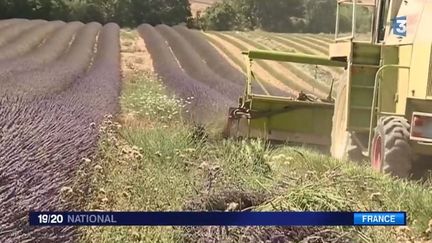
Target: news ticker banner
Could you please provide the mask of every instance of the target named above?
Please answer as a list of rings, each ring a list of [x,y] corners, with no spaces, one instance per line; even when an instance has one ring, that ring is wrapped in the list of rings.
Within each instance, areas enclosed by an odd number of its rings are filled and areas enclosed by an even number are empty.
[[[29,217],[29,224],[32,226],[402,226],[406,225],[407,218],[405,212],[30,212]]]

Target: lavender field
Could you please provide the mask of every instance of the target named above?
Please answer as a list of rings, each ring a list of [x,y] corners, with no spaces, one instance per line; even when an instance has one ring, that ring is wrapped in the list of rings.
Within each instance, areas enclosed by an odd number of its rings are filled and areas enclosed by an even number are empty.
[[[226,122],[228,107],[236,106],[244,90],[246,66],[241,52],[256,48],[321,55],[325,56],[331,39],[330,35],[280,34],[257,31],[247,32],[206,32],[175,26],[142,24],[135,29],[121,29],[114,22],[109,24],[17,19],[0,20],[0,213],[0,242],[265,242],[353,242],[361,236],[361,242],[392,242],[416,239],[430,241],[432,228],[431,180],[422,183],[394,180],[362,166],[333,159],[306,147],[272,147],[261,141],[221,139],[221,127],[214,128],[208,125],[221,121]],[[411,228],[390,230],[345,228],[268,228],[252,227],[223,229],[219,227],[186,228],[172,227],[29,227],[28,211],[179,211],[183,210],[238,211],[247,209],[257,211],[349,211],[410,209]],[[303,89],[322,97],[329,92],[332,79],[336,79],[343,71],[337,68],[312,69],[304,65],[287,65],[258,60],[252,65],[260,84],[252,83],[254,93],[294,97]]]
[[[47,241],[64,242],[73,240],[74,228],[32,228],[27,225],[28,212],[32,210],[73,210],[78,206],[76,202],[62,199],[71,189],[79,169],[87,163],[97,147],[98,129],[105,117],[116,114],[119,110],[118,100],[120,85],[119,27],[115,24],[100,25],[96,23],[84,24],[75,22],[69,23],[38,21],[9,20],[0,22],[2,37],[16,35],[17,41],[4,42],[0,49],[8,50],[7,56],[1,55],[0,74],[1,78],[0,115],[0,210],[4,216],[0,219],[0,242],[34,242],[36,238]],[[23,26],[34,26],[31,31],[33,38],[23,38],[30,36]],[[36,48],[28,48],[43,40],[45,41]],[[87,185],[80,185],[84,192]],[[22,32],[14,33],[19,28]]]

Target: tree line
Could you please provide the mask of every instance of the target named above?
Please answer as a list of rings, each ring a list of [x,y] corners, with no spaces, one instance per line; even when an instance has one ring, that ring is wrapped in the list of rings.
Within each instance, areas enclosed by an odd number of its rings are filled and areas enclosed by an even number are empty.
[[[50,20],[77,21],[87,22],[96,21],[102,23],[115,22],[124,27],[134,27],[143,23],[148,23],[154,25],[164,23],[164,24],[173,25],[183,22],[188,22],[191,18],[191,12],[190,5],[188,0],[0,0],[0,19],[13,18],[43,19]]]
[[[246,30],[261,29],[266,31],[279,32],[290,32],[331,33],[335,31],[336,13],[336,0],[222,0],[206,10],[204,14],[200,16],[196,23],[202,28],[210,30]],[[357,24],[356,29],[360,32],[368,31],[371,23],[371,11],[365,8],[360,8],[358,11]],[[342,31],[351,31],[352,16],[352,8],[348,7],[341,8],[340,27]]]
[[[260,29],[275,32],[308,32],[315,33],[320,32],[329,33],[334,31],[336,15],[336,0],[222,0],[209,8],[202,14],[193,20],[189,0],[0,0],[0,19],[13,18],[21,18],[89,22],[94,21],[102,23],[115,22],[124,27],[135,27],[143,23],[154,25],[161,24],[174,25],[185,22],[190,27],[211,30],[249,30]],[[349,31],[351,27],[351,9],[342,9],[341,27],[342,31]],[[359,30],[368,30],[370,22],[366,16],[367,11],[363,11],[365,14],[360,14],[357,23]]]

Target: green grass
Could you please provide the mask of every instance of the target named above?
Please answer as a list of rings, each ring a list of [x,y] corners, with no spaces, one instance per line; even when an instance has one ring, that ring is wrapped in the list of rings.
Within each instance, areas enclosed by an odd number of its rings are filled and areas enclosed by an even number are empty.
[[[187,202],[194,200],[198,201],[208,195],[217,195],[229,188],[236,188],[251,192],[257,195],[268,195],[268,201],[255,207],[257,211],[278,210],[398,210],[408,211],[410,227],[402,230],[395,228],[337,228],[338,231],[352,233],[359,242],[394,242],[402,237],[420,239],[432,238],[432,234],[427,235],[428,223],[432,218],[432,193],[431,184],[423,185],[418,183],[396,180],[376,173],[367,167],[333,159],[309,149],[283,146],[271,147],[260,141],[243,141],[221,140],[211,134],[207,141],[194,138],[194,128],[183,121],[179,115],[183,105],[178,100],[168,95],[158,81],[149,74],[142,73],[129,77],[125,82],[121,102],[123,111],[118,123],[106,123],[100,145],[98,158],[95,162],[98,167],[91,184],[93,200],[87,205],[86,210],[158,211],[182,210]],[[90,227],[82,229],[82,242],[183,242],[182,229],[170,227]]]
[[[232,142],[226,142],[216,141],[208,143],[202,143],[193,138],[194,128],[184,123],[178,114],[182,108],[181,103],[176,99],[166,95],[159,82],[145,73],[132,77],[126,82],[121,100],[123,113],[120,118],[121,123],[110,126],[101,141],[98,162],[102,172],[96,175],[92,186],[94,190],[92,203],[87,206],[87,210],[165,211],[172,210],[181,210],[187,200],[198,196],[204,191],[216,191],[223,186],[219,182],[208,188],[209,168],[216,166],[222,166],[223,175],[218,175],[218,179],[224,182],[231,182],[236,185],[244,185],[257,186],[253,179],[248,179],[257,177],[264,169],[254,165],[257,150],[253,145],[245,146]],[[123,227],[100,227],[84,229],[83,242],[135,242],[141,240],[145,242],[174,242],[179,234],[178,229],[158,227],[153,228]],[[243,177],[237,177],[241,172]],[[258,143],[256,147],[262,149]]]
[[[275,173],[273,177],[275,181],[282,182],[287,191],[276,197],[269,203],[259,206],[257,210],[313,210],[348,211],[407,211],[409,216],[409,223],[411,230],[409,236],[420,238],[428,228],[428,223],[432,218],[432,190],[429,183],[423,185],[418,183],[398,180],[373,172],[368,166],[361,166],[351,163],[343,162],[312,153],[306,150],[300,151],[303,156],[293,152],[293,148],[281,148],[269,160]],[[395,242],[396,233],[394,229],[384,230],[380,228],[343,228],[339,230],[354,231],[368,242]],[[432,235],[428,234],[431,240]]]
[[[139,211],[174,210],[181,209],[183,199],[193,192],[193,184],[190,184],[190,179],[194,176],[187,169],[185,158],[200,152],[194,152],[197,148],[192,142],[188,129],[183,125],[179,114],[182,108],[181,104],[178,100],[167,95],[158,80],[146,74],[129,77],[125,84],[121,101],[123,113],[120,119],[122,123],[111,128],[112,132],[106,133],[100,144],[100,164],[103,169],[103,173],[96,175],[96,180],[93,185],[95,189],[93,204],[88,205],[89,209]],[[84,242],[136,242],[142,240],[146,242],[165,242],[174,240],[176,230],[164,228],[106,227],[104,228],[91,228],[85,230]]]
[[[169,98],[165,93],[165,89],[159,80],[145,77],[151,74],[143,73],[145,74],[138,74],[130,77],[130,82],[125,88],[121,101],[122,108],[124,113],[137,115],[139,117],[144,117],[147,119],[165,123],[170,121],[179,119],[179,113],[183,107],[181,101],[173,98]],[[144,77],[146,81],[147,85],[142,85]]]

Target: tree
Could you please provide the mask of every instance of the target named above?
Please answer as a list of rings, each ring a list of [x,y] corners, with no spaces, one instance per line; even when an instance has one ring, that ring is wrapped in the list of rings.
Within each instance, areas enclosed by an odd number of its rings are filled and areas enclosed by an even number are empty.
[[[203,17],[203,21],[206,28],[216,30],[240,30],[262,28],[263,30],[281,32],[293,32],[298,31],[298,27],[302,25],[304,21],[296,21],[296,19],[303,18],[304,12],[303,0],[223,0],[208,9]]]
[[[129,13],[132,17],[131,24],[136,26],[142,23],[148,23],[154,25],[163,23],[171,25],[177,24],[183,22],[187,22],[192,15],[189,2],[186,0],[145,0],[147,1],[139,0],[130,0],[130,4],[128,8]]]
[[[187,0],[165,0],[165,4],[161,5],[166,7],[162,13],[162,18],[161,18],[163,23],[169,25],[174,25],[182,22],[186,23],[189,22],[192,17],[190,2]]]
[[[109,21],[115,22],[122,26],[132,27],[137,25],[132,14],[132,4],[131,0],[116,0],[114,4],[114,12],[112,18],[109,19]]]
[[[255,0],[231,0],[231,5],[235,11],[237,13],[233,16],[235,17],[235,22],[238,30],[250,30],[254,29],[257,25],[256,7]]]
[[[204,21],[204,25],[206,29],[217,30],[221,31],[222,30],[230,30],[235,28],[235,14],[236,14],[234,9],[230,4],[222,2],[223,3],[217,3],[213,6],[208,9],[203,21]]]
[[[71,9],[68,3],[69,1],[60,0],[58,1],[52,1],[51,10],[47,19],[52,20],[59,20],[70,21],[71,19]]]
[[[10,10],[13,6],[13,1],[9,0],[0,0],[0,19],[9,18],[10,12],[12,10]]]
[[[336,6],[337,4],[335,0],[308,0],[306,3],[306,13],[305,15],[307,23],[307,31],[314,33],[333,33],[335,29],[336,13]]]
[[[79,21],[86,22],[96,21],[101,23],[116,22],[122,26],[134,27],[142,23],[158,24],[163,23],[173,25],[184,22],[188,22],[192,15],[190,8],[189,0],[0,0],[0,19],[11,18],[27,18],[32,19],[37,18],[49,20]]]
[[[263,30],[277,32],[297,32],[293,27],[293,18],[303,18],[305,10],[303,0],[264,0],[266,1],[259,0],[255,0],[255,10],[259,25]]]

